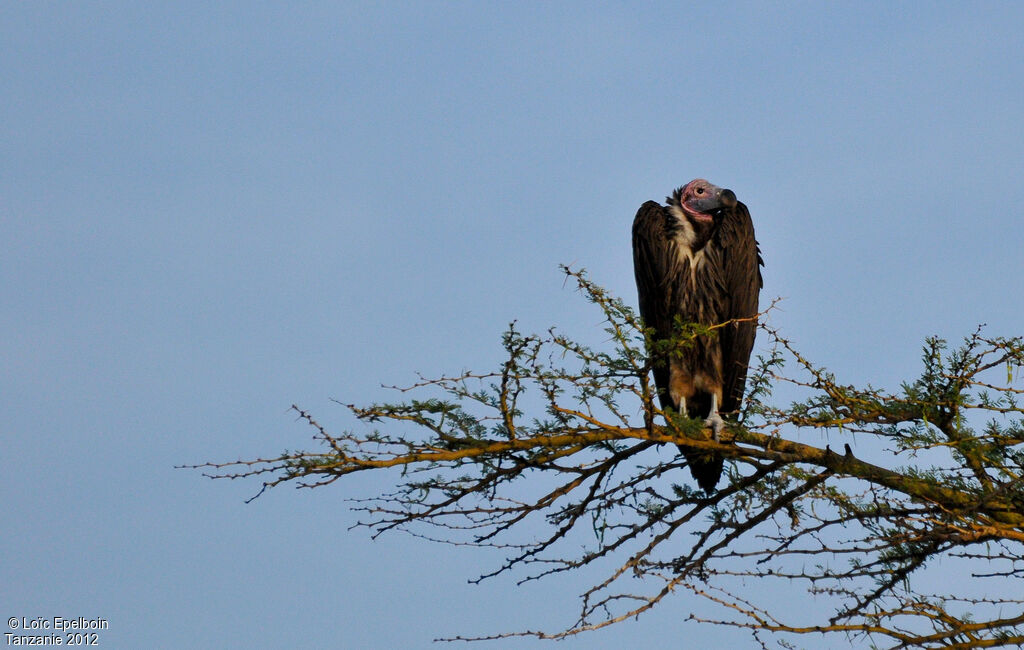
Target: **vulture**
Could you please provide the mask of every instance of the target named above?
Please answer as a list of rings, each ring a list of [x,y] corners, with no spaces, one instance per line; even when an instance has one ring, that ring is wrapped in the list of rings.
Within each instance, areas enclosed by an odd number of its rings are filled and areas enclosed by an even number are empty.
[[[703,179],[697,179],[675,190],[664,205],[649,200],[638,209],[632,228],[634,267],[641,318],[645,327],[653,330],[653,342],[668,340],[679,334],[678,324],[724,325],[708,336],[699,336],[690,344],[653,359],[653,373],[662,409],[705,420],[717,441],[725,423],[722,416],[737,413],[744,392],[747,368],[755,336],[762,262],[749,212],[732,191],[718,187]],[[681,447],[695,481],[707,494],[713,494],[723,469],[723,456]]]

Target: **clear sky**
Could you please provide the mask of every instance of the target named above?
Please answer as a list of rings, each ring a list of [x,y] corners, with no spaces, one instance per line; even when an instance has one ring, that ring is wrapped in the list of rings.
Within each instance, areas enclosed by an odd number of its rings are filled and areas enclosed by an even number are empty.
[[[600,317],[563,282],[557,264],[585,266],[593,279],[635,304],[628,230],[637,207],[698,176],[734,190],[752,213],[766,263],[764,299],[785,298],[771,320],[810,357],[848,380],[891,387],[918,371],[919,344],[931,333],[958,339],[983,321],[992,335],[1024,335],[1024,5],[1017,3],[428,3],[3,2],[0,6],[0,484],[0,615],[106,618],[103,647],[431,647],[433,637],[567,626],[577,613],[578,581],[466,583],[499,561],[491,554],[436,546],[398,534],[371,541],[343,500],[387,488],[394,476],[359,476],[316,491],[275,490],[246,506],[257,482],[212,482],[174,465],[268,455],[311,445],[310,434],[286,409],[295,402],[335,429],[352,423],[332,398],[356,403],[391,398],[380,384],[410,384],[423,375],[490,369],[500,357],[500,332],[514,318],[528,331],[556,326],[585,338],[600,336]],[[693,647],[748,642],[747,635],[686,624],[692,603],[678,595],[636,622],[568,641],[558,647]]]

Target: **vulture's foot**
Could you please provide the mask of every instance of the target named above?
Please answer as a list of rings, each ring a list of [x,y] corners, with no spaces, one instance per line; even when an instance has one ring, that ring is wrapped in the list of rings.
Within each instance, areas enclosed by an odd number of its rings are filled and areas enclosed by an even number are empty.
[[[711,428],[713,433],[713,438],[715,442],[720,442],[720,434],[726,424],[717,411],[712,412],[710,416],[704,421],[705,425]]]

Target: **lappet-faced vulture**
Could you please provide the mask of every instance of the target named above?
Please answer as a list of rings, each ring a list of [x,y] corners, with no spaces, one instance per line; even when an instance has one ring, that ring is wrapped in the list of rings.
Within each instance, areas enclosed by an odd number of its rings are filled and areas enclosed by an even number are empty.
[[[674,191],[664,207],[653,200],[643,204],[635,217],[632,232],[635,272],[641,316],[645,327],[654,329],[654,342],[679,338],[678,324],[725,325],[654,360],[653,370],[661,406],[692,418],[704,418],[717,440],[724,425],[722,414],[737,413],[743,396],[748,364],[755,336],[762,263],[749,212],[732,191],[720,188],[702,179],[697,179]],[[723,470],[723,457],[680,446],[695,480],[708,494],[713,493]]]

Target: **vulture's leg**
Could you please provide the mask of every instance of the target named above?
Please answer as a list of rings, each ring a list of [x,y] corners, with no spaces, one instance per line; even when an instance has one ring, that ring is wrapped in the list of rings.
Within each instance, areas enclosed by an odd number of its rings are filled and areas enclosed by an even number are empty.
[[[712,401],[709,415],[705,421],[706,425],[712,428],[714,441],[719,442],[721,432],[724,428],[725,423],[718,412],[718,405],[716,393],[712,393],[711,396]]]

